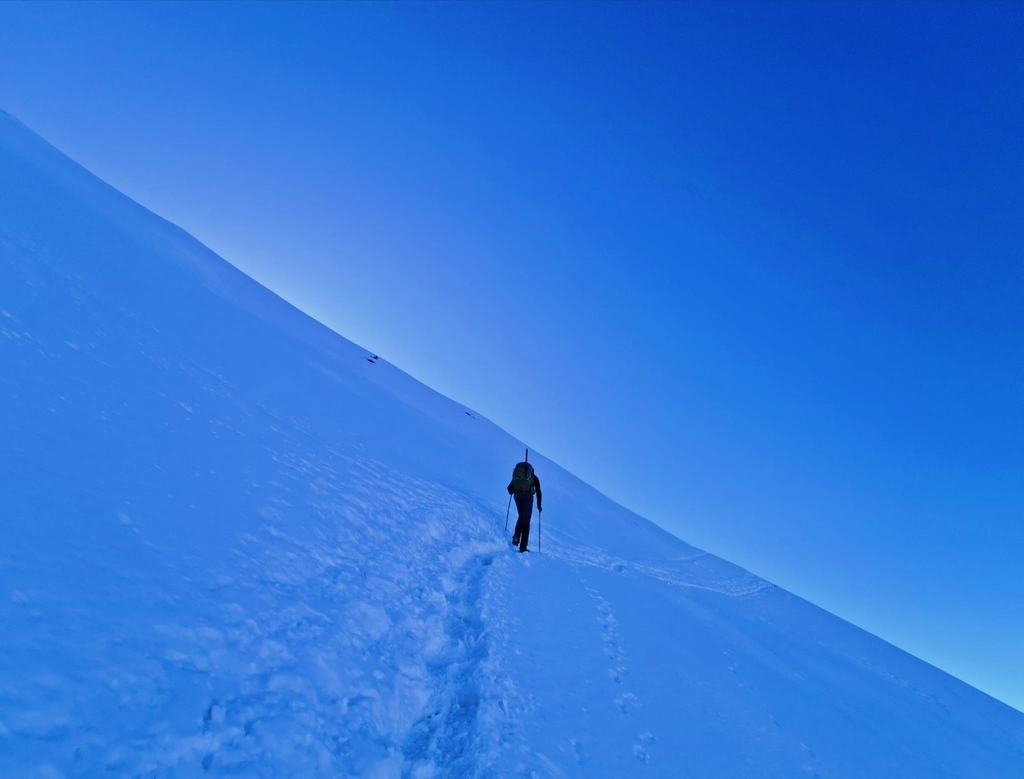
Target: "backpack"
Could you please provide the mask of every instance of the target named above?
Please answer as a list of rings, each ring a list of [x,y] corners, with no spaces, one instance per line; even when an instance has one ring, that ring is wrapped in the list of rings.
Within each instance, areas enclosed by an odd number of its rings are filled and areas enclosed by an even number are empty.
[[[520,462],[515,467],[513,471],[512,481],[515,492],[534,494],[534,470],[532,465],[527,462]]]

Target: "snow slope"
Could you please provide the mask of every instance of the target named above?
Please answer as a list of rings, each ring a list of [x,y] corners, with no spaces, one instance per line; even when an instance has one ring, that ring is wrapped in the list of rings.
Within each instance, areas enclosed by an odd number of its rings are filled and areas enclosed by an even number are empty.
[[[513,553],[504,532],[507,480],[524,444],[318,324],[249,279],[181,231],[98,181],[6,114],[0,114],[0,759],[2,777],[98,776],[651,777],[1024,777],[1024,715],[765,581],[689,546],[603,497],[553,463],[534,455],[547,508],[527,556]]]

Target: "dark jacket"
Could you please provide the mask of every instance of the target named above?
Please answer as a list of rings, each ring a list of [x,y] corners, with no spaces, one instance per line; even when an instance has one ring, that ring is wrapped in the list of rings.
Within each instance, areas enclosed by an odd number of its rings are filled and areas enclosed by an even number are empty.
[[[527,494],[535,493],[537,498],[537,504],[538,510],[542,510],[542,493],[539,479],[534,472],[532,483],[532,487]],[[511,495],[516,492],[513,479],[509,484],[506,491]]]

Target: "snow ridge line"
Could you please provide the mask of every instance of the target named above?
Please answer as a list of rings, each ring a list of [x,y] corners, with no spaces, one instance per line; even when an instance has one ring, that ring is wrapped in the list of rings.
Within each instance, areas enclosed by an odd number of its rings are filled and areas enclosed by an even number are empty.
[[[735,598],[747,598],[775,589],[775,585],[747,572],[727,579],[706,570],[700,572],[707,581],[696,581],[694,577],[687,576],[679,567],[672,567],[645,562],[629,561],[606,553],[593,547],[558,547],[551,556],[571,563],[609,570],[622,574],[629,572],[651,577],[670,585],[718,593]],[[710,557],[707,553],[682,561],[678,565],[694,565],[700,560]],[[710,583],[714,578],[718,579],[718,583]]]
[[[411,778],[436,776],[440,770],[445,776],[471,777],[480,775],[482,750],[478,748],[481,735],[478,717],[482,698],[481,687],[482,665],[489,655],[490,647],[486,637],[481,607],[482,583],[494,560],[494,552],[487,552],[472,557],[443,583],[446,614],[443,620],[446,647],[428,662],[427,667],[434,676],[435,689],[423,715],[412,725],[401,744],[403,759],[402,776]]]

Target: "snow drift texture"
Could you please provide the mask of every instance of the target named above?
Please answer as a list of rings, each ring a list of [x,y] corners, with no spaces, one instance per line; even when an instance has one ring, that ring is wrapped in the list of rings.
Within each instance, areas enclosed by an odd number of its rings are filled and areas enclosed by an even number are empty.
[[[323,327],[252,281],[181,231],[103,184],[4,113],[0,115],[0,776],[311,776],[1010,777],[1024,776],[1024,715],[761,579],[689,546],[617,505],[542,457],[534,457],[547,508],[530,556],[515,554],[504,532],[507,479],[524,446],[508,434]]]

